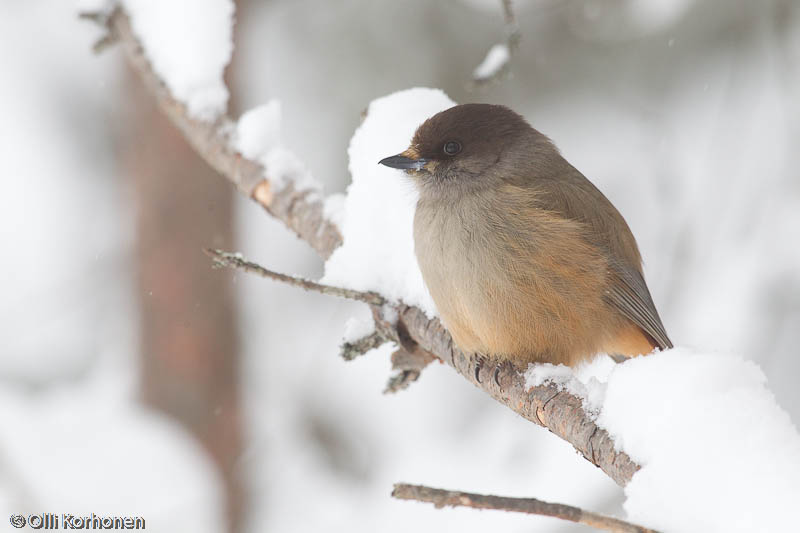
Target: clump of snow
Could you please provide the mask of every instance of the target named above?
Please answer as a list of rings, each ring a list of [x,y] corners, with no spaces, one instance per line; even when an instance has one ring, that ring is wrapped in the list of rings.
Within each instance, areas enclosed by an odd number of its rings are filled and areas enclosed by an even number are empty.
[[[271,100],[270,102],[247,111],[239,119],[237,123],[235,147],[246,157],[250,159],[258,159],[264,156],[273,147],[278,144],[279,140],[281,117],[281,106],[279,100]]]
[[[213,120],[225,111],[229,94],[223,79],[224,70],[231,57],[233,48],[232,33],[234,5],[232,0],[205,0],[201,2],[190,0],[171,0],[167,2],[157,2],[150,0],[122,0],[125,10],[129,14],[133,30],[139,39],[154,70],[167,86],[174,97],[185,104],[191,116],[201,120]]]
[[[564,366],[545,364],[531,365],[525,374],[527,387],[553,383],[583,400],[584,407],[610,435],[617,446],[642,467],[625,488],[627,499],[624,506],[630,520],[667,532],[729,532],[782,531],[794,521],[793,510],[800,497],[800,436],[786,412],[778,406],[772,393],[766,388],[764,375],[755,363],[733,356],[696,352],[684,347],[616,363],[603,356],[574,370]]]
[[[319,184],[314,178],[301,159],[296,156],[290,149],[280,145],[273,148],[258,160],[265,166],[265,172],[271,183],[278,189],[280,189],[291,183],[296,191],[315,190],[320,188]]]
[[[529,388],[542,385],[546,383],[553,383],[560,387],[565,386],[569,383],[577,380],[572,371],[569,367],[562,365],[554,365],[547,362],[542,364],[531,364],[525,374],[526,388]]]
[[[627,500],[624,506],[630,519],[669,532],[726,532],[783,531],[796,521],[795,508],[800,499],[800,435],[765,384],[765,376],[755,363],[733,356],[695,352],[683,347],[649,356],[632,359],[616,367],[608,378],[604,404],[598,422],[614,439],[616,444],[642,467],[625,489]]]
[[[528,388],[550,382],[583,399],[584,407],[610,435],[617,446],[642,467],[625,488],[627,498],[624,507],[632,521],[667,532],[730,532],[781,531],[793,521],[794,506],[800,499],[800,436],[786,412],[778,406],[771,392],[766,388],[764,375],[755,363],[733,356],[696,352],[686,348],[678,348],[615,364],[603,356],[573,371],[561,365],[531,365],[525,375]]]
[[[402,171],[379,165],[378,160],[398,153],[406,149],[417,127],[431,115],[456,105],[442,90],[423,88],[404,90],[376,100],[370,104],[366,118],[354,134],[348,150],[352,182],[347,191],[341,223],[343,243],[326,262],[323,282],[365,291],[375,291],[388,298],[420,307],[430,316],[436,316],[435,306],[425,286],[414,254],[413,231],[413,220],[418,194],[410,180]]]
[[[605,394],[605,380],[615,364],[609,357],[600,356],[573,369],[564,365],[542,364],[530,364],[524,375],[527,389],[549,383],[555,384],[560,390],[564,390],[581,399],[583,407],[591,416],[596,416],[602,407]]]
[[[354,342],[373,333],[375,330],[375,324],[373,319],[365,320],[360,318],[352,317],[345,322],[345,329],[342,341],[350,343]]]
[[[324,202],[323,209],[323,215],[325,219],[333,223],[337,228],[341,229],[343,225],[346,196],[341,193],[335,193],[327,196]]]
[[[491,47],[484,59],[473,72],[473,78],[477,80],[484,80],[495,76],[508,62],[510,58],[510,51],[507,45],[500,43]]]
[[[607,356],[599,356],[588,362],[583,363],[573,369],[574,375],[583,385],[584,391],[581,397],[583,401],[583,407],[590,415],[595,416],[599,414],[605,399],[606,383],[611,372],[616,368],[616,364],[614,360]]]
[[[319,185],[301,160],[291,151],[280,143],[281,106],[279,101],[273,100],[266,104],[259,106],[244,113],[237,122],[233,145],[243,156],[258,162],[264,166],[265,174],[275,188],[279,190],[291,183],[296,190],[314,190],[319,189]]]

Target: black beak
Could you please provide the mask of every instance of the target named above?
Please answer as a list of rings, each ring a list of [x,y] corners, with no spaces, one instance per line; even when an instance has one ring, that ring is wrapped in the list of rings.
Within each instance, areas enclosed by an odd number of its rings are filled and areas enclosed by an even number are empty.
[[[421,170],[428,161],[424,159],[414,159],[401,155],[394,155],[380,160],[379,163],[392,168],[407,170]]]

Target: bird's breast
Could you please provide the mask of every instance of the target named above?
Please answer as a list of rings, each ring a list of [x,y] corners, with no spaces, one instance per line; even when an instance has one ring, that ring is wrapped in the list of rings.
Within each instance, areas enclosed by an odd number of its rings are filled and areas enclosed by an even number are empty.
[[[443,321],[459,347],[467,351],[487,353],[496,350],[491,339],[497,329],[492,315],[503,300],[508,301],[513,290],[507,273],[503,267],[501,258],[505,255],[497,239],[496,228],[487,227],[486,222],[474,214],[485,208],[477,199],[469,199],[443,206],[431,206],[421,202],[417,209],[414,226],[415,252],[423,278]]]
[[[415,250],[421,272],[442,319],[457,345],[463,350],[525,361],[543,361],[572,364],[576,358],[592,355],[602,336],[608,311],[603,298],[607,269],[606,259],[583,238],[581,225],[535,208],[532,202],[519,202],[516,196],[488,199],[475,196],[446,204],[419,201],[414,222]]]

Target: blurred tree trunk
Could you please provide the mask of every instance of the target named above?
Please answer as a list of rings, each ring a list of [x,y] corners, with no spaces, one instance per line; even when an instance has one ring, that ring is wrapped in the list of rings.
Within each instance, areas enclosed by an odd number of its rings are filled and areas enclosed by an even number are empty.
[[[229,532],[236,533],[242,529],[245,507],[244,481],[237,466],[243,443],[239,382],[239,344],[237,334],[237,311],[232,272],[225,270],[212,270],[210,260],[201,252],[204,247],[235,248],[233,222],[233,189],[202,161],[157,108],[155,102],[132,72],[127,72],[125,97],[127,138],[121,143],[121,167],[130,181],[136,207],[137,264],[140,319],[141,393],[144,402],[174,418],[195,436],[216,464],[223,484]]]

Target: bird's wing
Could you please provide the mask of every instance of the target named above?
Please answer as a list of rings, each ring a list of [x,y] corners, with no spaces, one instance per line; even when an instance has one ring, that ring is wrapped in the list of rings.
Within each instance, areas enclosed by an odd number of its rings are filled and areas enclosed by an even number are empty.
[[[558,179],[541,180],[537,194],[539,201],[544,200],[538,207],[555,212],[566,218],[578,221],[586,226],[585,237],[593,244],[607,252],[612,272],[612,278],[607,299],[613,306],[650,336],[661,349],[672,348],[672,344],[665,330],[640,270],[641,260],[635,240],[626,222],[609,200],[587,179],[570,165],[562,160],[563,168],[557,173]]]
[[[610,285],[609,292],[607,298],[609,302],[653,339],[662,350],[673,347],[659,316],[645,282],[640,272],[632,268],[626,266],[614,265],[613,269],[614,279]]]

